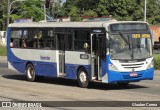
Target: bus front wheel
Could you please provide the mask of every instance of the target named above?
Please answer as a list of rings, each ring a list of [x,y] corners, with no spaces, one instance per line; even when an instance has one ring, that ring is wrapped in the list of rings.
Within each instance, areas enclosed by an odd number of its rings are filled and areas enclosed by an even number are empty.
[[[86,71],[84,70],[86,69],[80,68],[77,75],[77,78],[79,86],[83,88],[87,88],[89,84],[88,76]]]
[[[32,82],[35,81],[35,70],[33,65],[32,64],[28,64],[26,68],[26,72],[27,80]]]

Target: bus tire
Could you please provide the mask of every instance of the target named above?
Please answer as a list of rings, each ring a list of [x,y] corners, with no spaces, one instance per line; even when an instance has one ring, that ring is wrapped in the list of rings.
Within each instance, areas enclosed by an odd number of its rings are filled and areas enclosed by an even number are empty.
[[[125,87],[129,85],[129,82],[117,82],[118,86],[123,87]]]
[[[88,76],[86,70],[82,68],[81,67],[78,71],[77,78],[79,86],[83,88],[87,88],[89,84]]]
[[[31,82],[35,81],[35,76],[36,78],[34,66],[30,63],[26,66],[26,74],[27,80]]]

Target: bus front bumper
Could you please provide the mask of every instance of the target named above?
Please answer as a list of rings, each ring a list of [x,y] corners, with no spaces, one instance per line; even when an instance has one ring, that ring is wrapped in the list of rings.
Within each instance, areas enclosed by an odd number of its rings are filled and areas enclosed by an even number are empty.
[[[146,70],[134,72],[121,72],[109,71],[108,74],[108,83],[123,82],[137,82],[141,80],[153,80],[154,72],[154,68],[151,68]]]

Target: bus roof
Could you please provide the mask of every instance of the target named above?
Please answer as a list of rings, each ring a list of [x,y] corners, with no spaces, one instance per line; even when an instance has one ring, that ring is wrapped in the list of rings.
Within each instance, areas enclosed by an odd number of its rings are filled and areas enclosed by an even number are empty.
[[[13,23],[8,26],[11,27],[23,28],[27,27],[25,28],[30,27],[41,27],[39,28],[43,27],[47,27],[50,28],[54,27],[65,28],[69,27],[70,28],[97,28],[106,27],[107,25],[121,23],[146,23],[148,22],[138,21],[114,21],[110,20],[112,21],[95,22],[31,22],[27,23],[29,22],[25,23]]]

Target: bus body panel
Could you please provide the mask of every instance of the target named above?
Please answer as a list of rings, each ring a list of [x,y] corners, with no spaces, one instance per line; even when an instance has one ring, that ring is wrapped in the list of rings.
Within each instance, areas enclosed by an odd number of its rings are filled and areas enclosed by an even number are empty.
[[[106,61],[101,61],[101,66],[102,64],[101,69],[101,73],[100,71],[101,74],[102,82],[107,83],[108,83],[108,77],[107,70],[107,66]]]
[[[22,73],[25,73],[26,66],[28,62],[32,63],[35,69],[36,73],[36,75],[49,76],[54,77],[58,77],[56,56],[56,51],[50,50],[42,50],[26,49],[10,48],[8,50],[8,60],[12,66],[8,66],[13,69],[13,67],[18,71]]]
[[[91,80],[90,76],[91,78],[91,65],[83,65],[69,64],[64,64],[66,65],[65,68],[66,78],[69,79],[77,79],[77,75],[78,71],[80,68],[84,68],[87,72],[88,74],[89,80]]]
[[[91,64],[90,59],[91,61],[90,54],[85,53],[87,52],[70,51],[65,51],[65,68],[66,78],[69,79],[77,79],[77,73],[79,68],[81,67],[85,68],[86,72],[87,71],[89,78],[91,77]]]

